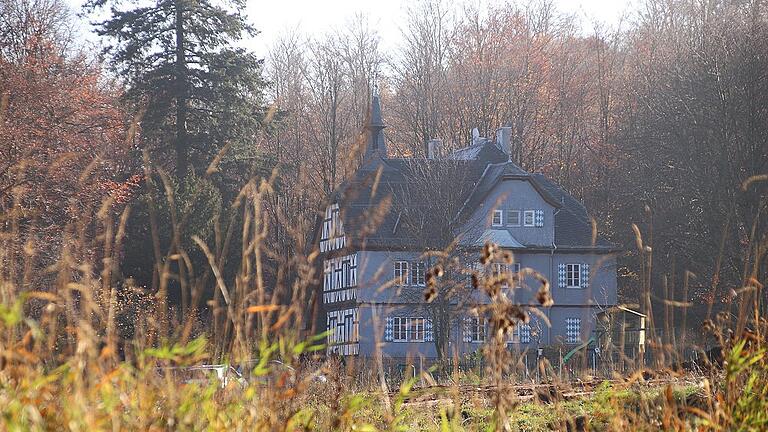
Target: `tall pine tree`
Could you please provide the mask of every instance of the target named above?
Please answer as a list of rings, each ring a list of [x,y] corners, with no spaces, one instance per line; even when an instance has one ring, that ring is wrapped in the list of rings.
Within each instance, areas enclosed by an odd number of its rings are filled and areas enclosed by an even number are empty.
[[[166,285],[160,282],[161,273],[157,263],[164,262],[168,256],[184,252],[189,260],[173,261],[171,274],[200,276],[203,287],[208,273],[194,271],[208,268],[207,259],[191,239],[194,234],[208,243],[214,232],[214,221],[218,220],[226,227],[232,214],[221,212],[222,205],[230,203],[244,184],[264,165],[254,144],[264,116],[262,62],[253,54],[238,46],[243,38],[257,33],[237,11],[243,8],[245,0],[90,0],[85,11],[95,14],[101,9],[109,10],[109,18],[96,24],[97,33],[111,42],[105,51],[117,76],[125,81],[127,102],[145,111],[141,124],[141,144],[149,150],[154,165],[162,165],[165,171],[177,173],[170,183],[173,201],[167,194],[159,177],[147,179],[145,192],[135,200],[128,223],[121,272],[142,286],[150,288],[160,300],[157,311],[165,315],[167,305],[181,306],[180,310],[195,309],[190,288],[174,278]],[[208,165],[225,146],[230,147],[219,165],[219,171],[206,179],[203,175]],[[181,226],[172,227],[172,209],[178,216]],[[150,221],[150,208],[155,208],[157,224]],[[147,254],[147,245],[153,245],[153,253]],[[239,251],[235,241],[230,250]],[[239,262],[235,255],[230,261]]]
[[[112,43],[106,50],[116,73],[126,80],[129,100],[146,109],[142,124],[142,137],[155,161],[167,166],[174,165],[177,176],[182,179],[190,170],[201,171],[227,142],[233,147],[228,160],[250,165],[256,156],[252,145],[263,111],[263,96],[262,61],[236,44],[245,37],[257,34],[241,14],[234,12],[244,6],[244,0],[229,0],[228,4],[206,0],[156,0],[150,4],[138,1],[125,4],[119,0],[91,0],[85,9],[92,12],[103,7],[110,7],[111,17],[95,24],[99,35],[108,37]],[[246,171],[251,167],[239,166]]]

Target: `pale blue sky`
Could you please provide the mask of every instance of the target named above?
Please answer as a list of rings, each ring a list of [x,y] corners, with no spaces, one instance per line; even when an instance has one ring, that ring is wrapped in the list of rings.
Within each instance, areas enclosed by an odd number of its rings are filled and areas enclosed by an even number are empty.
[[[261,56],[265,56],[272,41],[281,34],[296,28],[309,35],[321,34],[342,26],[356,13],[366,14],[369,18],[371,25],[377,27],[380,35],[382,48],[386,50],[396,47],[400,39],[401,29],[409,0],[377,0],[373,1],[361,0],[249,0],[246,10],[250,22],[262,33],[246,45]],[[553,0],[559,11],[577,14],[583,21],[585,27],[591,27],[590,22],[594,20],[615,26],[637,0]],[[67,0],[73,8],[78,8],[84,0]],[[88,24],[83,22],[79,29],[81,33],[88,34]],[[476,0],[482,3],[496,3],[502,0]],[[95,41],[95,37],[88,38]]]

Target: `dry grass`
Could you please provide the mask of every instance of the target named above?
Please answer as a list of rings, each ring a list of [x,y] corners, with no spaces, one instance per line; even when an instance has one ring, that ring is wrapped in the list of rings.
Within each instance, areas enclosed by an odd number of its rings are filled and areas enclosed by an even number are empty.
[[[433,382],[429,375],[406,381],[391,395],[380,380],[354,381],[359,372],[313,355],[323,351],[324,335],[312,336],[304,307],[312,303],[317,253],[285,257],[265,244],[269,227],[262,207],[263,197],[272,190],[274,178],[250,182],[213,222],[210,238],[184,238],[185,228],[199,198],[194,192],[179,206],[173,179],[146,160],[150,212],[155,270],[152,286],[140,288],[120,277],[120,259],[131,209],[108,202],[90,210],[95,217],[61,227],[56,240],[58,260],[42,263],[39,251],[43,246],[19,211],[5,213],[0,249],[0,412],[4,430],[409,430],[535,430],[539,429],[668,430],[765,430],[768,426],[768,360],[765,355],[766,321],[750,308],[751,300],[744,301],[733,333],[724,333],[735,321],[722,317],[707,324],[724,348],[725,367],[712,367],[698,388],[644,387],[647,370],[600,388],[593,394],[566,400],[553,393],[547,403],[522,402],[512,389],[509,377],[519,360],[505,348],[507,334],[534,311],[522,308],[504,295],[501,285],[515,282],[511,275],[473,276],[473,284],[492,298],[490,305],[472,305],[476,314],[489,318],[491,338],[484,348],[486,394],[474,398],[460,392],[458,375],[437,402],[413,403],[413,385]],[[224,361],[234,364],[257,358],[259,364],[249,366],[255,378],[245,386],[233,382],[221,389],[218,382],[181,384],[168,375],[158,374],[158,368]],[[160,244],[158,208],[170,208],[170,243]],[[282,275],[274,286],[267,286],[264,273],[266,259],[280,260]],[[512,261],[512,257],[489,243],[479,259],[484,263]],[[542,308],[552,304],[548,281],[540,274],[536,297]],[[655,355],[659,361],[651,375],[678,375],[669,369],[675,356]],[[545,362],[538,366],[556,386],[556,393],[567,387]],[[295,380],[269,363],[275,358],[299,370]],[[754,273],[745,284],[744,292],[758,294],[762,286]],[[182,302],[169,305],[168,292],[170,284],[180,288]],[[309,227],[299,226],[292,232],[301,251]],[[195,269],[191,255],[203,252],[207,266]],[[436,269],[427,289],[441,290]],[[224,268],[237,256],[236,270],[227,277]],[[318,370],[330,379],[325,384],[312,379]],[[650,267],[645,269],[644,280],[648,295]],[[652,348],[660,351],[676,349],[660,343]],[[648,251],[637,229],[639,250]],[[132,329],[130,338],[123,337],[126,324]]]

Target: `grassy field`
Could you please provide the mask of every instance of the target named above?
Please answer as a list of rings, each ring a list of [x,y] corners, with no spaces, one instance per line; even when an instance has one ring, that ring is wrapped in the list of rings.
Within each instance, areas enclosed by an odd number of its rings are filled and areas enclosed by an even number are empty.
[[[665,386],[645,386],[632,389],[615,389],[612,384],[605,382],[592,393],[567,397],[563,400],[552,403],[543,402],[535,398],[526,398],[517,405],[509,416],[509,424],[512,430],[521,431],[546,431],[555,429],[570,428],[578,430],[614,430],[620,420],[619,413],[631,410],[638,412],[654,405],[660,410]],[[403,405],[404,418],[408,430],[441,431],[447,426],[450,430],[465,431],[483,431],[493,426],[494,412],[489,393],[478,392],[470,395],[463,394],[459,399],[459,409],[456,409],[455,399],[450,396],[451,391],[425,389],[415,391]],[[693,384],[680,384],[671,386],[675,402],[684,405],[689,402],[702,388]],[[381,420],[385,417],[375,410],[376,402],[372,399],[368,408],[361,410],[359,417],[381,419],[374,425],[382,429],[386,426]]]

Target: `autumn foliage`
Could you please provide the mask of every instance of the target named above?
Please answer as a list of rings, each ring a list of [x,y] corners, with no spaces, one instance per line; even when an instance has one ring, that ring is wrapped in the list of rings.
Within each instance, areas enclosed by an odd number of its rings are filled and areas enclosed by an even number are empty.
[[[43,241],[58,236],[67,224],[77,221],[85,224],[101,206],[105,199],[113,195],[116,201],[125,201],[125,179],[134,174],[126,161],[133,142],[126,140],[125,115],[119,104],[120,89],[107,80],[98,63],[84,52],[69,47],[66,37],[51,31],[16,31],[14,40],[5,39],[0,49],[0,167],[0,208],[7,219],[10,214],[22,225],[21,229]],[[29,10],[4,10],[5,24],[12,25],[14,16],[28,28],[44,27],[48,25],[44,20],[57,12],[58,5],[40,2],[27,7],[48,7],[47,14],[32,15]]]

